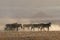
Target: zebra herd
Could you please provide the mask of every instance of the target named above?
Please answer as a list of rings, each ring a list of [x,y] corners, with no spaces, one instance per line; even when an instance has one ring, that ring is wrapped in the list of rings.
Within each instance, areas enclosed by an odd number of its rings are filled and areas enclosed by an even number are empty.
[[[5,30],[7,31],[11,30],[15,30],[16,28],[17,32],[19,27],[24,30],[25,28],[29,28],[27,29],[31,28],[31,30],[35,30],[33,29],[36,28],[41,29],[42,32],[42,29],[47,28],[49,32],[49,27],[51,27],[51,22],[47,22],[49,23],[45,23],[35,24],[22,24],[24,25],[16,23],[8,24],[5,25]]]

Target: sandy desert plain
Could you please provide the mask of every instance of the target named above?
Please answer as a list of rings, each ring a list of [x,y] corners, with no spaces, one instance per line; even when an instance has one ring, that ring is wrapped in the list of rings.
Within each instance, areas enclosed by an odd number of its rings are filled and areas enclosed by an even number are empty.
[[[18,32],[14,31],[16,32],[0,32],[0,40],[60,40],[60,31],[22,31]]]

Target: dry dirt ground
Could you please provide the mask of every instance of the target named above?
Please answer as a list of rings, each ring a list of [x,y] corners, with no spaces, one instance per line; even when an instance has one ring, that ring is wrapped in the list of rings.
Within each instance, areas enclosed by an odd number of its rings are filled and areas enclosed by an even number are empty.
[[[38,31],[21,31],[19,32],[0,32],[0,40],[60,40],[60,32],[58,31],[51,31],[47,32],[43,31],[44,32]]]

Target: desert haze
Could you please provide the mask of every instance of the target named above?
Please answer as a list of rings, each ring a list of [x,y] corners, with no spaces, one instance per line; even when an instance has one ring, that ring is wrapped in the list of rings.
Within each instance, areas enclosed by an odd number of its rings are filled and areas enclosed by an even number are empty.
[[[4,25],[9,24],[16,23],[16,22],[20,24],[27,24],[40,23],[46,23],[50,21],[48,20],[41,19],[43,20],[37,19],[32,19],[28,18],[30,19],[24,18],[17,19],[7,18],[1,18],[0,21],[1,21],[0,24],[0,29],[1,31],[5,29],[3,28],[7,27]],[[60,24],[56,22],[60,22],[59,21],[55,22],[57,21],[51,20],[49,20],[53,23],[52,24],[50,28],[50,31],[60,31]],[[36,28],[35,30],[37,30]],[[26,29],[26,31],[27,31],[27,30]]]

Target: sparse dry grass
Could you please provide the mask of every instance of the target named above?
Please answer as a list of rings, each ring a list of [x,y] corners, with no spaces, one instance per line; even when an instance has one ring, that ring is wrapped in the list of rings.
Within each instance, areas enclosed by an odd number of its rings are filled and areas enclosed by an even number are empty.
[[[0,40],[60,40],[60,32],[58,31],[54,31],[46,32],[34,31],[22,31],[24,32],[21,31],[19,32],[0,32]]]

